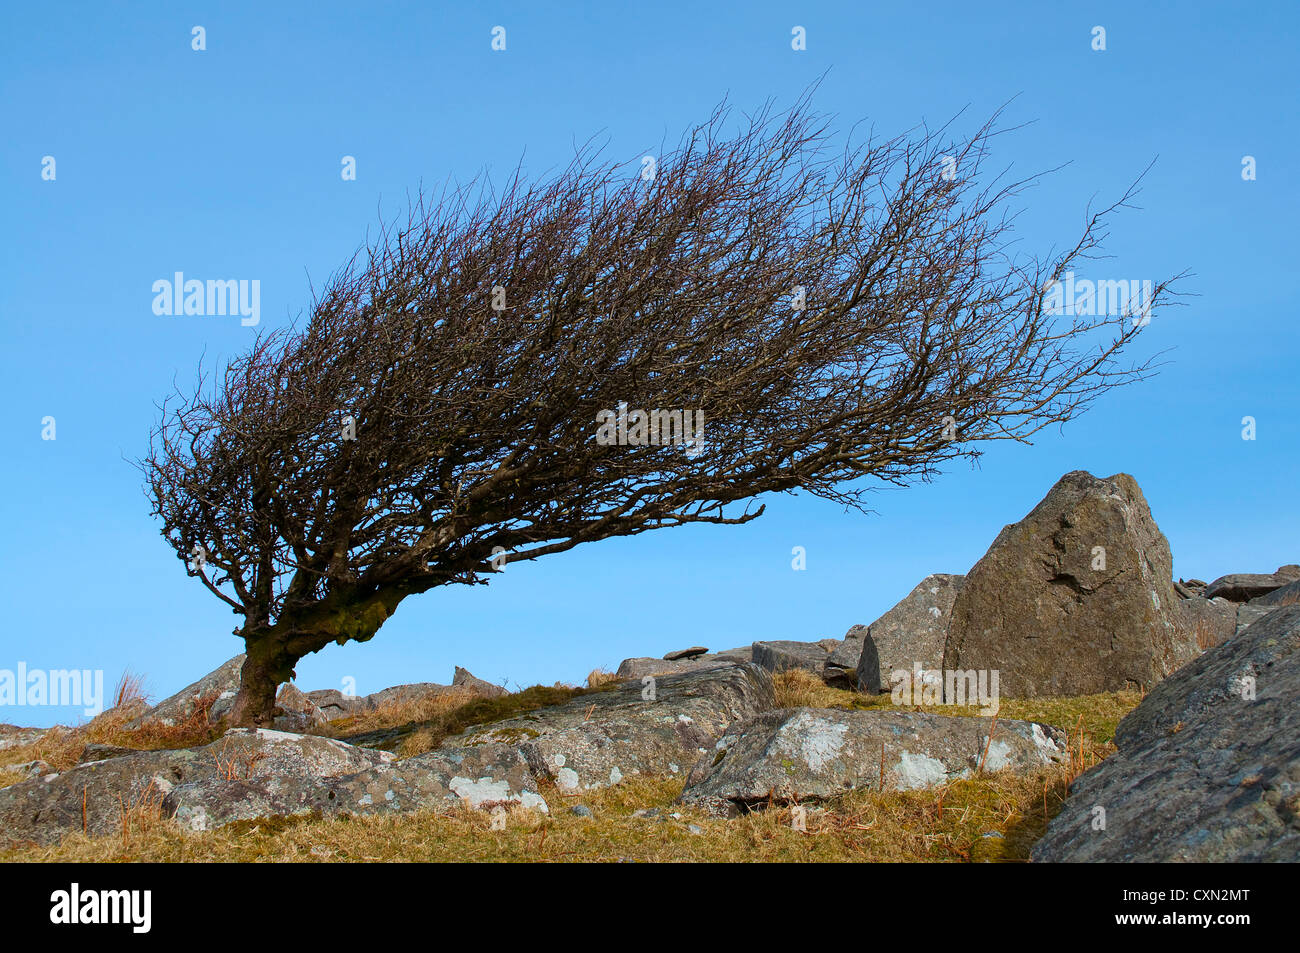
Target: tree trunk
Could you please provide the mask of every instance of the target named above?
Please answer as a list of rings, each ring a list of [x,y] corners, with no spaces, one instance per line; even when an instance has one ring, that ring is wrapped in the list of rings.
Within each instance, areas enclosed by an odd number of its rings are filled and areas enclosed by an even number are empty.
[[[246,644],[246,657],[241,670],[241,685],[229,718],[232,727],[271,727],[274,719],[275,699],[279,685],[290,680],[299,657],[292,654],[286,646],[287,637],[272,630]]]

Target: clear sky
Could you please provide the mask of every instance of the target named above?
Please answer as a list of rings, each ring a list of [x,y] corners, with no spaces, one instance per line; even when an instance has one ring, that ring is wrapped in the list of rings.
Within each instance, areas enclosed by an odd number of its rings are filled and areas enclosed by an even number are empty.
[[[765,517],[744,527],[692,527],[603,542],[509,570],[487,587],[436,590],[408,601],[370,644],[328,648],[298,666],[302,688],[338,687],[350,675],[362,694],[404,681],[450,681],[454,664],[510,685],[581,680],[590,669],[698,643],[717,650],[764,638],[815,640],[873,620],[929,572],[966,572],[1004,524],[1021,518],[1067,470],[1134,474],[1171,545],[1176,575],[1205,578],[1300,561],[1295,280],[1300,216],[1300,146],[1296,118],[1300,7],[1293,3],[1016,2],[1010,3],[313,3],[4,4],[0,19],[0,322],[0,413],[5,461],[0,470],[0,668],[103,669],[110,685],[128,668],[159,698],[241,651],[231,612],[187,575],[152,523],[133,460],[144,452],[157,401],[201,359],[229,359],[256,333],[235,318],[155,316],[152,283],[180,271],[191,277],[259,279],[262,328],[288,323],[385,214],[401,211],[409,189],[515,165],[539,176],[568,159],[575,143],[603,134],[611,158],[634,159],[704,118],[725,94],[741,109],[774,97],[784,105],[825,73],[814,104],[846,126],[864,118],[889,133],[959,112],[983,117],[1010,99],[1007,123],[1034,123],[999,142],[995,158],[1026,174],[1070,163],[1026,195],[1018,230],[1027,250],[1044,250],[1076,237],[1089,199],[1114,200],[1154,158],[1139,205],[1116,220],[1097,278],[1160,278],[1189,269],[1187,305],[1159,314],[1136,345],[1136,357],[1169,348],[1160,377],[1106,396],[1088,415],[1025,446],[994,445],[976,470],[961,462],[934,484],[878,493],[870,517],[807,497],[770,498]],[[72,709],[0,706],[0,721],[41,725],[78,719]],[[492,51],[492,27],[506,27],[506,51]],[[791,569],[792,547],[806,548],[807,570]],[[1256,440],[1242,440],[1242,417],[1256,418]],[[806,28],[806,50],[791,49],[793,27]],[[192,50],[192,27],[205,28],[206,50]],[[339,175],[346,155],[356,157],[356,180]],[[1244,156],[1255,157],[1256,180],[1242,179]],[[1105,27],[1106,50],[1093,50],[1093,27]],[[44,417],[55,417],[56,440],[42,440]],[[55,179],[42,177],[44,156],[55,158]]]

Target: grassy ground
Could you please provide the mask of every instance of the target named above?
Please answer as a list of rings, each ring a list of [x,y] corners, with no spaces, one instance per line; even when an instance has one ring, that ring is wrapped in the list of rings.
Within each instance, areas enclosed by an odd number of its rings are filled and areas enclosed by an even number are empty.
[[[998,717],[1038,720],[1065,728],[1070,738],[1070,763],[1026,775],[989,774],[917,792],[858,791],[822,805],[807,805],[806,832],[794,830],[791,809],[776,807],[731,819],[710,818],[672,804],[681,791],[682,778],[634,778],[608,790],[566,798],[553,788],[543,791],[552,808],[550,816],[517,809],[506,816],[505,830],[494,830],[489,816],[463,809],[388,817],[330,819],[296,818],[240,823],[202,835],[184,834],[165,821],[136,822],[130,833],[95,839],[73,834],[56,847],[0,850],[3,861],[704,861],[1022,861],[1060,807],[1071,779],[1110,753],[1116,724],[1141,698],[1134,692],[1077,697],[1003,701]],[[537,688],[521,700],[425,709],[399,745],[402,756],[415,753],[449,732],[575,695],[582,689]],[[889,696],[869,697],[829,688],[803,673],[785,673],[776,679],[781,706],[866,708],[890,705]],[[343,728],[342,733],[411,727],[411,709],[395,710]],[[38,745],[0,752],[0,767],[30,759]],[[569,810],[578,803],[590,808],[594,817],[579,817]],[[935,708],[938,713],[976,715],[976,709]],[[594,672],[588,690],[602,688],[609,680]]]

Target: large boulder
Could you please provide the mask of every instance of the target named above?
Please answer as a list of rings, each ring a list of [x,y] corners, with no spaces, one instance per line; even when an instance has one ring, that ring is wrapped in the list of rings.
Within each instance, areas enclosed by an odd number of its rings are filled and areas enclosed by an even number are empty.
[[[470,747],[487,744],[504,744],[518,747],[536,776],[553,782],[563,795],[610,786],[632,775],[666,776],[686,772],[731,724],[770,709],[774,703],[773,683],[767,671],[749,662],[654,678],[649,684],[627,681],[601,692],[579,696],[563,704],[473,728],[446,741],[446,747]]]
[[[774,641],[757,641],[752,644],[753,662],[771,673],[796,669],[802,669],[821,676],[830,653],[824,644],[783,640]]]
[[[937,573],[928,576],[915,586],[911,592],[867,628],[867,634],[857,666],[857,687],[860,692],[873,693],[890,689],[890,674],[899,670],[913,671],[918,663],[923,671],[936,671],[942,667],[945,643],[955,601],[965,578],[961,575]]]
[[[1270,593],[1300,579],[1300,566],[1287,565],[1278,568],[1273,574],[1238,573],[1222,576],[1209,584],[1205,591],[1206,598],[1218,596],[1237,602],[1246,602]]]
[[[239,654],[208,674],[152,707],[131,723],[132,728],[147,723],[156,723],[166,726],[173,726],[187,721],[194,713],[197,705],[211,702],[207,712],[208,722],[215,724],[228,715],[233,706],[241,685],[241,670],[246,656]]]
[[[1032,852],[1037,861],[1150,862],[1179,861],[1210,862],[1300,861],[1300,824],[1296,823],[1300,793],[1300,621],[1300,605],[1280,608],[1157,685],[1120,724],[1115,738],[1119,751],[1076,780],[1062,809]]]
[[[525,760],[515,748],[505,745],[485,745],[473,748],[435,750],[400,762],[387,762],[341,777],[320,778],[298,775],[236,779],[214,778],[178,785],[163,800],[163,811],[188,831],[212,830],[235,821],[274,816],[316,815],[321,816],[387,814],[463,806],[486,810],[519,806],[549,811]]]
[[[943,655],[943,670],[999,670],[1002,693],[1012,697],[1088,694],[1152,686],[1198,655],[1201,649],[1174,592],[1169,549],[1134,478],[1124,473],[1100,480],[1081,470],[1066,474],[1024,519],[1003,529],[990,548],[967,575],[955,601]]]
[[[786,804],[833,797],[858,788],[905,790],[923,788],[974,775],[977,771],[1030,770],[1065,759],[1065,738],[1057,729],[1022,721],[997,720],[989,738],[991,719],[891,710],[852,711],[835,709],[776,709],[734,726],[692,768],[680,801],[719,815],[733,814],[769,802]]]
[[[233,729],[211,744],[191,749],[143,751],[80,765],[66,771],[0,789],[0,831],[9,840],[51,844],[68,832],[81,831],[96,836],[118,832],[124,810],[158,811],[165,797],[178,785],[212,780],[309,779],[347,775],[393,760],[392,754],[355,747],[335,740],[262,729]]]

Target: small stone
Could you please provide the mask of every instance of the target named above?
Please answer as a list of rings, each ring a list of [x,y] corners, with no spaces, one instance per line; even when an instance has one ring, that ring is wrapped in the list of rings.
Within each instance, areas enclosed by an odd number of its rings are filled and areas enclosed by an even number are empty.
[[[691,659],[706,654],[708,651],[707,647],[695,646],[690,648],[669,652],[663,656],[663,660],[672,661]]]
[[[593,811],[586,805],[579,804],[570,808],[570,813],[578,817],[586,818],[590,818],[594,816]]]

